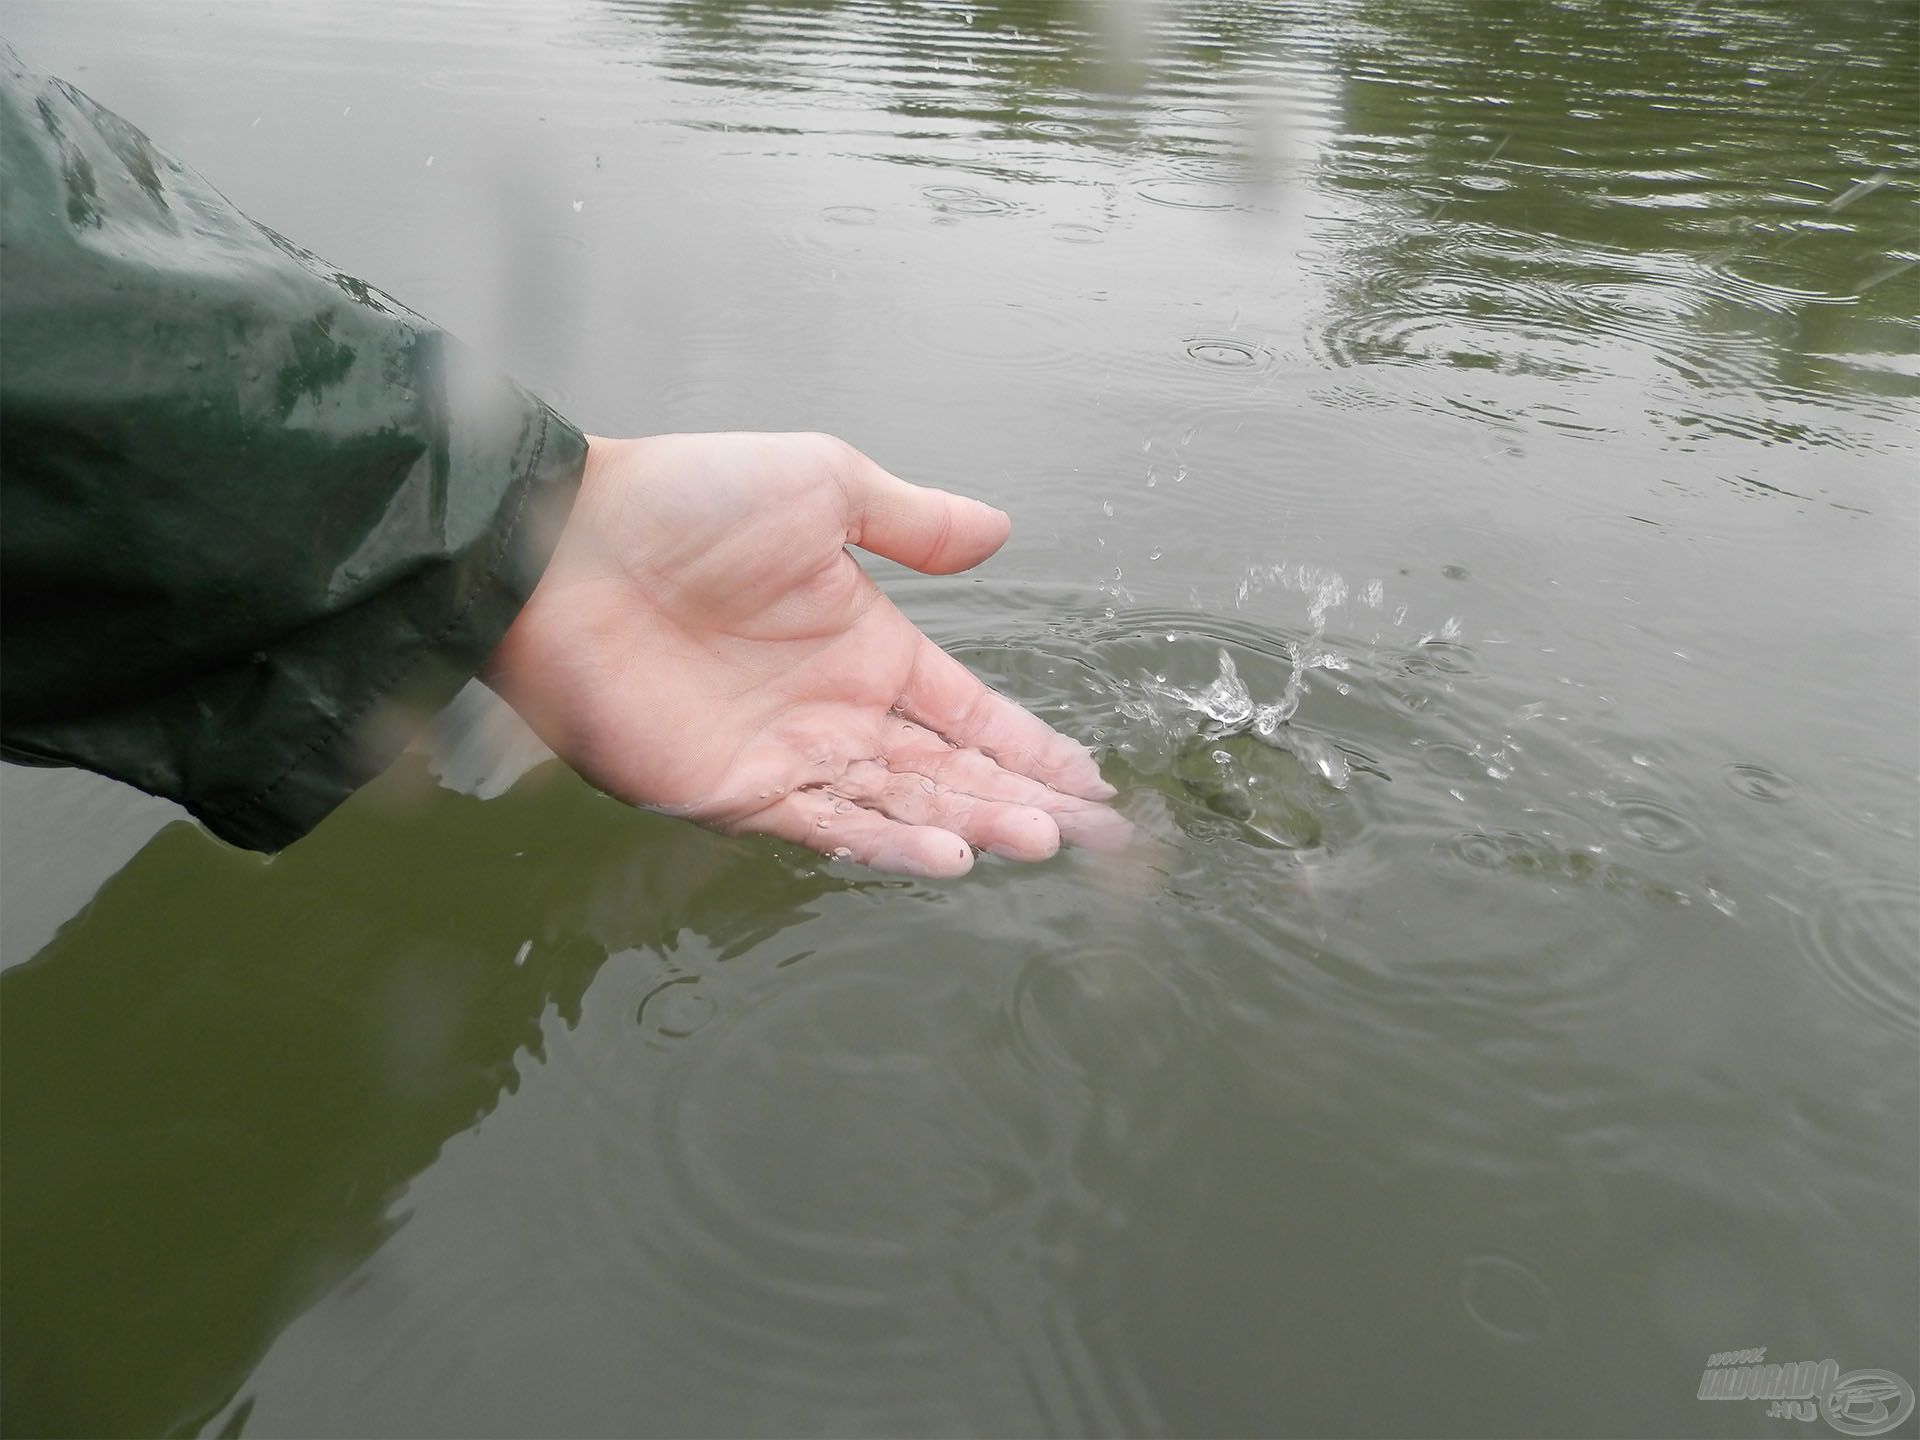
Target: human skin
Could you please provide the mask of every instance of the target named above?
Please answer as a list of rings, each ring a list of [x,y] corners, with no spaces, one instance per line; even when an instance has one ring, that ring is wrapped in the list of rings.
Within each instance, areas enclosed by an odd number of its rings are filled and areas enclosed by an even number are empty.
[[[980,501],[901,481],[846,443],[825,435],[736,433],[590,439],[584,477],[541,582],[491,657],[482,676],[568,764],[610,795],[730,833],[765,833],[878,869],[927,876],[958,876],[971,869],[977,849],[1025,862],[1049,858],[1064,840],[1098,849],[1123,849],[1131,832],[1088,750],[982,683],[907,620],[847,551],[854,545],[931,575],[964,571],[992,555],[1009,535],[1009,517]]]

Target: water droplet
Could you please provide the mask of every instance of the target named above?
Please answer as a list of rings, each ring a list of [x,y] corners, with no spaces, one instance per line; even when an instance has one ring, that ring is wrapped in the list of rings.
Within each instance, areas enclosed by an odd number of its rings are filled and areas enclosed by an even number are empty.
[[[1150,552],[1148,557],[1150,561],[1157,561],[1163,556],[1163,548],[1159,546],[1155,546]]]
[[[584,208],[584,200],[575,198],[571,203],[573,211],[576,213],[582,212]]]
[[[842,815],[849,813],[855,808],[852,802],[843,799],[836,802],[834,806],[835,812]]]
[[[842,846],[830,851],[830,858],[837,861],[846,861],[852,859],[852,853],[849,848]]]

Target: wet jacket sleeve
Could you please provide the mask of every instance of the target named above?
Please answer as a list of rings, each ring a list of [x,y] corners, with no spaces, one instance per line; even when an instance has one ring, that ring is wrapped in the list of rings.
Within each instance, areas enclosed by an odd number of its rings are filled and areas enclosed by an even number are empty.
[[[404,307],[242,216],[207,182],[69,85],[34,72],[0,42],[0,745],[9,759],[87,767],[180,802],[229,842],[269,851],[295,840],[395,757],[415,727],[480,667],[530,592],[579,478],[587,448],[579,431]]]

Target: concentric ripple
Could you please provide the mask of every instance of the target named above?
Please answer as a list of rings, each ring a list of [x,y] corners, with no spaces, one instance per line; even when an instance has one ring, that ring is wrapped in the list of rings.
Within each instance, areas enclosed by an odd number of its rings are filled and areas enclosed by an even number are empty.
[[[1143,181],[1135,186],[1135,193],[1143,200],[1154,205],[1169,208],[1202,211],[1225,211],[1241,208],[1247,202],[1244,192],[1232,183],[1207,179],[1166,177]]]
[[[1811,906],[1793,913],[1793,933],[1816,978],[1842,1003],[1874,1023],[1907,1037],[1920,1036],[1920,885],[1886,878],[1848,876],[1833,880]]]
[[[1026,1433],[1041,1429],[1036,1403],[1066,1428],[1152,1429],[1151,1414],[1135,1411],[1127,1365],[1062,1310],[1029,1338],[1019,1362],[1033,1385],[962,1413],[954,1408],[972,1391],[951,1372],[955,1352],[998,1357],[1003,1326],[1031,1327],[1069,1253],[1053,1255],[1027,1231],[1047,1215],[1074,1216],[1088,1182],[1073,1170],[1078,1137],[1089,1124],[1085,1070],[1102,1060],[1077,1048],[1104,1032],[1085,1023],[1090,994],[1139,1034],[1183,1023],[1147,963],[1066,965],[1060,958],[1003,959],[1000,984],[912,964],[856,897],[815,940],[832,959],[780,970],[755,1003],[722,1011],[663,1054],[664,1065],[642,1086],[614,1084],[611,1064],[588,1116],[602,1177],[579,1196],[597,1263],[583,1276],[606,1311],[658,1329],[647,1340],[698,1384],[748,1387],[766,1409],[828,1431],[846,1413],[895,1434],[980,1426]],[[643,1020],[676,992],[696,991],[672,979],[649,995]],[[954,1288],[978,1289],[981,1305],[953,1306]],[[1169,1062],[1185,1041],[1170,1032],[1161,1039]]]
[[[1615,800],[1613,810],[1616,825],[1623,836],[1644,849],[1664,854],[1690,849],[1700,843],[1703,837],[1698,826],[1679,811],[1666,803],[1650,797],[1637,796]]]
[[[1013,201],[988,194],[973,187],[953,184],[941,184],[923,187],[921,194],[928,204],[936,211],[945,216],[958,217],[982,217],[1006,215],[1016,212],[1020,207]]]
[[[933,354],[976,364],[1057,370],[1071,364],[1074,356],[1074,336],[1059,313],[1031,305],[987,301],[971,302],[961,301],[919,309],[902,322],[917,346]]]
[[[1723,772],[1725,782],[1735,793],[1755,801],[1768,804],[1786,803],[1797,795],[1798,785],[1792,779],[1756,763],[1734,763],[1727,766]]]
[[[1262,369],[1272,358],[1271,352],[1261,347],[1238,339],[1219,337],[1197,337],[1187,341],[1184,348],[1188,357],[1203,364],[1230,369]]]

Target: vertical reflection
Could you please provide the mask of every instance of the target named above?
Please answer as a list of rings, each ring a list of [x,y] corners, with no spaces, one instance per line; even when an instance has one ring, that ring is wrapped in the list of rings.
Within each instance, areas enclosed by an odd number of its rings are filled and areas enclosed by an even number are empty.
[[[0,1082],[8,1099],[0,1165],[4,1197],[4,1431],[15,1435],[192,1433],[224,1404],[280,1329],[384,1242],[395,1226],[394,1202],[450,1136],[479,1122],[516,1083],[523,1052],[539,1059],[548,1008],[570,1023],[610,949],[668,946],[684,930],[723,940],[774,933],[806,916],[808,902],[849,883],[791,869],[766,853],[585,796],[571,779],[535,782],[486,805],[442,792],[406,793],[421,777],[402,771],[271,865],[216,845],[187,824],[167,828],[32,962],[0,977]]]

